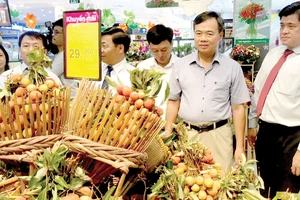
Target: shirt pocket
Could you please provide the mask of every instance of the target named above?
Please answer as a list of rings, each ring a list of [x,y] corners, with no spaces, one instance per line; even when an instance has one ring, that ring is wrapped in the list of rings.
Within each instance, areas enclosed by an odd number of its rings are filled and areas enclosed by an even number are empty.
[[[287,96],[300,96],[300,79],[299,77],[300,75],[296,73],[294,74],[284,71],[282,72],[281,73],[279,77],[278,75],[276,79],[277,79],[274,89],[277,93]]]
[[[219,80],[220,81],[215,81],[211,83],[211,87],[210,87],[212,91],[211,94],[211,100],[213,101],[220,102],[224,102],[228,101],[229,97],[229,93],[230,83],[229,81]]]

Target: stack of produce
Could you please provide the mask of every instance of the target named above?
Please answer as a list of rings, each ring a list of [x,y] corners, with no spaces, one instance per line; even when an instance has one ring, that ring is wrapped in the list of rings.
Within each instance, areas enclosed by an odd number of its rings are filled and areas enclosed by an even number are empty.
[[[0,103],[0,140],[5,141],[44,135],[59,134],[66,122],[69,109],[69,99],[70,93],[69,89],[63,88],[56,83],[53,79],[49,78],[47,72],[43,67],[51,65],[51,60],[44,54],[44,49],[34,49],[29,55],[31,66],[22,74],[11,74],[7,77],[7,81],[5,85],[5,89],[0,92],[0,97],[2,100]]]
[[[71,108],[70,115],[68,122],[68,129],[70,134],[88,139],[94,142],[144,153],[149,146],[157,136],[166,123],[161,117],[163,111],[155,105],[155,96],[159,93],[162,83],[162,73],[154,70],[131,70],[132,83],[132,87],[126,86],[122,84],[118,84],[107,78],[110,88],[117,88],[113,91],[101,90],[97,83],[86,80],[82,81],[77,92],[78,94],[75,99]],[[101,180],[110,174],[119,170],[105,164],[89,163],[93,161],[86,161],[89,167],[95,165],[95,167],[90,167],[89,171],[94,180]],[[136,81],[142,89],[137,89],[135,82]]]
[[[68,148],[59,142],[58,142],[51,148],[44,149],[41,153],[36,154],[37,159],[35,163],[37,170],[32,176],[17,176],[16,174],[11,178],[7,177],[8,173],[2,173],[9,170],[3,163],[0,169],[0,174],[2,174],[0,181],[0,185],[4,187],[5,190],[0,191],[0,200],[31,200],[35,199],[40,200],[54,199],[69,200],[92,200],[92,198],[100,198],[101,194],[97,191],[95,187],[91,182],[91,178],[86,175],[80,164],[81,162],[78,157],[70,156]],[[15,173],[13,170],[11,173]],[[10,187],[6,186],[10,184]]]
[[[178,140],[173,143],[170,154],[170,160],[166,164],[161,166],[157,169],[161,174],[159,179],[156,184],[152,186],[152,193],[149,197],[149,199],[161,198],[162,199],[186,199],[199,200],[228,199],[253,200],[258,199],[265,200],[257,191],[258,189],[263,188],[263,182],[261,178],[256,175],[252,164],[257,161],[248,161],[244,160],[237,168],[233,168],[224,174],[222,173],[220,165],[214,161],[213,156],[208,148],[200,142],[190,142],[186,136],[187,129],[181,121],[180,123],[176,125],[176,130],[178,134]]]
[[[188,142],[187,138],[182,137],[174,144],[170,159],[166,164],[156,169],[162,173],[158,181],[152,188],[152,193],[150,198],[155,196],[168,199],[214,199],[220,189],[221,183],[220,181],[221,177],[221,168],[219,164],[215,162],[210,150],[200,142]]]

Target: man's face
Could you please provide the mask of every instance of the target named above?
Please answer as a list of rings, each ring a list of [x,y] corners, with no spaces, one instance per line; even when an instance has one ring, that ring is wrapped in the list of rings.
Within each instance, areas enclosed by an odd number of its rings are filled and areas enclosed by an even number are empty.
[[[152,55],[154,56],[158,64],[163,65],[165,65],[164,66],[168,64],[170,60],[173,46],[174,45],[167,40],[165,40],[160,43],[156,45],[151,43],[149,44]]]
[[[102,49],[101,47],[102,60],[103,62],[109,65],[113,65],[117,63],[116,58],[119,57],[120,53],[122,53],[123,49],[120,48],[119,45],[115,45],[112,40],[112,35],[105,35],[101,37]]]
[[[31,51],[35,48],[37,47],[41,47],[44,48],[43,44],[42,39],[37,39],[33,37],[27,36],[28,35],[24,36],[21,42],[21,45],[19,50],[20,52],[20,56],[21,56],[23,60],[26,65],[29,65],[29,59],[27,55],[27,53]]]
[[[293,14],[288,16],[283,16],[281,20],[280,34],[280,38],[283,45],[285,45],[290,49],[300,46],[300,23],[299,18],[297,14]]]
[[[64,44],[63,29],[63,28],[59,26],[55,26],[53,30],[52,39],[52,43],[58,46],[63,46]]]
[[[224,34],[219,32],[219,29],[217,21],[215,18],[211,18],[199,24],[195,25],[194,36],[195,45],[199,52],[205,54],[213,54],[215,53],[219,43],[222,39],[223,35]]]

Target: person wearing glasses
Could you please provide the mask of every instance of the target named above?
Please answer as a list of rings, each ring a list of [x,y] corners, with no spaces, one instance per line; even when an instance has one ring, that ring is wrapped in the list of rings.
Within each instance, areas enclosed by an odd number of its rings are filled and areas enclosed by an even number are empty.
[[[78,88],[78,84],[79,83],[74,80],[70,79],[66,79],[64,76],[64,44],[63,19],[61,18],[54,22],[53,24],[52,43],[57,46],[58,52],[55,56],[53,60],[52,67],[51,71],[57,75],[59,77],[65,87],[66,86],[71,87],[71,98],[75,97],[76,93],[76,88]]]
[[[58,51],[57,55],[56,53],[52,64],[52,68],[51,71],[55,73],[58,77],[59,76],[64,72],[64,51],[64,47],[63,28],[63,19],[61,18],[53,23],[53,24],[52,43],[57,46],[58,50]]]

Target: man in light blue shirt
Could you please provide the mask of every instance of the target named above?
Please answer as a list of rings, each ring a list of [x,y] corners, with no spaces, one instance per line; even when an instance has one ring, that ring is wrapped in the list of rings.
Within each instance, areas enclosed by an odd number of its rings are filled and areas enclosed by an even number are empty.
[[[188,136],[193,140],[201,141],[210,148],[216,161],[219,162],[225,172],[232,164],[233,147],[232,130],[228,119],[232,118],[235,131],[236,139],[235,162],[239,162],[244,151],[245,110],[244,104],[250,100],[248,91],[241,67],[236,61],[217,52],[218,45],[223,36],[224,23],[222,18],[216,12],[204,12],[196,17],[194,21],[194,37],[195,45],[198,51],[187,56],[177,61],[174,65],[172,74],[169,82],[171,91],[167,107],[166,117],[167,121],[166,128],[167,134],[171,133],[173,124],[178,116],[183,119],[190,129]]]

